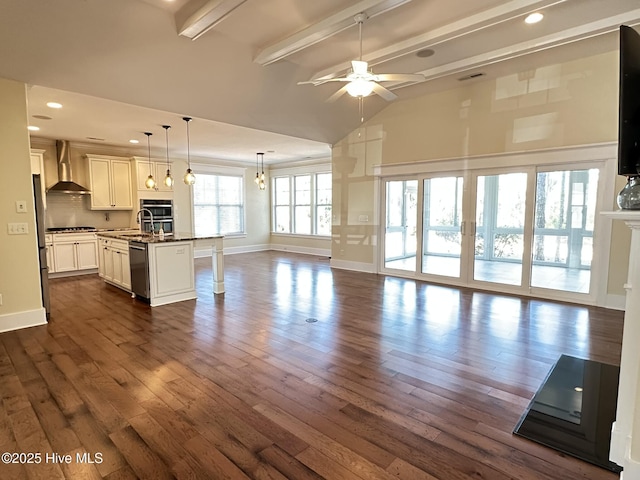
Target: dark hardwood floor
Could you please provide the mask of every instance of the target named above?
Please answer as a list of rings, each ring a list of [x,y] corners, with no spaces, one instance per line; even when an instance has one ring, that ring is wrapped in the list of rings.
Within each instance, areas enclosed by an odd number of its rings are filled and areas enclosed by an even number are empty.
[[[615,479],[617,475],[511,434],[512,430],[553,364],[562,353],[619,365],[623,316],[621,312],[435,286],[403,279],[329,269],[328,259],[272,252],[226,256],[226,295],[211,294],[211,259],[196,260],[199,299],[151,309],[93,275],[51,280],[52,313],[49,325],[0,334],[0,452],[40,453],[40,464],[0,464],[0,479],[108,478],[289,479],[361,479],[520,480]]]

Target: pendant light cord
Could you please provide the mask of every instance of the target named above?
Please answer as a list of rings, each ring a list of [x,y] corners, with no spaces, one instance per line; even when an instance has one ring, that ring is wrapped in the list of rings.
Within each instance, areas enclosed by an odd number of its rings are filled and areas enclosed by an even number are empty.
[[[150,136],[153,134],[150,132],[147,132],[143,133],[147,136],[148,144],[148,158],[149,172],[150,176],[152,174],[151,170],[150,151]]]
[[[165,128],[166,136],[166,157],[167,169],[169,169],[169,149],[168,134],[168,130],[172,127],[168,125],[163,125],[164,130]]]
[[[187,124],[187,150],[188,162],[188,166],[189,170],[191,168],[190,161],[190,139],[189,122],[193,119],[190,117],[183,117],[183,119]]]

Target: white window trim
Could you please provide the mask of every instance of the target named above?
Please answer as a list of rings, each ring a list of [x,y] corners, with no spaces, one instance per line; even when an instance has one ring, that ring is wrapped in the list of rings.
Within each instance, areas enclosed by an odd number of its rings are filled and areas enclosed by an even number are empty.
[[[289,203],[288,205],[290,213],[289,218],[289,229],[293,231],[295,224],[295,177],[302,176],[310,176],[311,180],[310,185],[310,197],[311,227],[312,231],[316,229],[317,195],[317,174],[331,174],[331,164],[319,164],[311,167],[299,167],[285,168],[272,171],[270,180],[271,184],[272,195],[271,199],[272,223],[270,227],[270,233],[273,235],[294,236],[302,238],[330,238],[331,234],[327,235],[312,233],[278,232],[274,230],[277,217],[275,200],[276,194],[275,182],[277,178],[287,178],[289,182]],[[333,207],[332,202],[329,206]],[[326,206],[325,203],[320,206]]]
[[[247,204],[246,193],[247,187],[246,185],[247,181],[246,177],[248,168],[242,167],[237,167],[217,165],[201,164],[196,164],[192,163],[192,169],[196,177],[196,183],[198,174],[210,175],[235,176],[242,178],[242,206],[243,216],[242,223],[243,231],[229,234],[224,234],[225,238],[237,238],[246,237],[247,233]],[[194,235],[196,226],[195,223],[195,206],[194,201],[193,188],[190,188],[191,212],[191,222]]]

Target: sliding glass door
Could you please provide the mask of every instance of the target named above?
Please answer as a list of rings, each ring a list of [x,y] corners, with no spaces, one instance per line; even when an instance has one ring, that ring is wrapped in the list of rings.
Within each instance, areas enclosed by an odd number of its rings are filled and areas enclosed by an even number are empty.
[[[459,176],[428,178],[423,180],[423,217],[422,240],[422,273],[441,276],[459,277],[461,270],[462,234],[461,230],[462,222],[463,177]]]
[[[518,172],[476,176],[476,199],[473,279],[482,282],[488,282],[520,286],[522,281],[523,258],[525,241],[524,234],[527,187],[527,173]]]
[[[417,278],[460,285],[466,285],[516,293],[555,291],[563,294],[542,294],[557,298],[573,298],[577,295],[590,295],[592,280],[591,270],[594,242],[600,168],[545,168],[526,167],[518,169],[506,169],[420,176],[414,179],[388,180],[384,182],[384,229],[382,271],[403,271]]]
[[[392,269],[414,271],[416,267],[417,237],[416,238],[418,185],[417,180],[386,181],[386,196],[385,247],[384,267]]]
[[[538,172],[536,180],[536,203],[533,240],[533,260],[530,286],[535,287],[582,293],[588,293],[591,279],[591,263],[593,255],[593,241],[599,172],[597,168],[587,170],[562,170]]]

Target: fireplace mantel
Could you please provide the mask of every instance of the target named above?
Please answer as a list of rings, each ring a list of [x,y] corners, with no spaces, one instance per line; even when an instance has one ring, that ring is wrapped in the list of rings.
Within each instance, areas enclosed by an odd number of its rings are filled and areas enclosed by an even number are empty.
[[[625,316],[624,321],[619,384],[616,419],[613,425],[609,459],[624,468],[620,478],[627,480],[640,479],[640,325],[640,211],[634,210],[619,210],[610,212],[600,212],[603,216],[616,220],[624,221],[628,227],[632,229],[632,235],[629,256],[629,265],[627,282],[624,287],[626,291]]]

